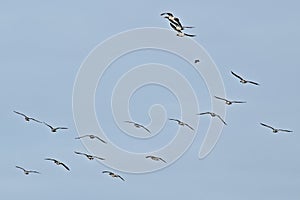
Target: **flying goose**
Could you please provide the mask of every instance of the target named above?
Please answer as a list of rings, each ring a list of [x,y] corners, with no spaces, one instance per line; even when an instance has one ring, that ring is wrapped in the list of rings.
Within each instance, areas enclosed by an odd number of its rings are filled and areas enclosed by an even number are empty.
[[[112,177],[115,178],[119,178],[124,181],[125,181],[121,176],[110,171],[102,171],[102,173],[106,173]]]
[[[236,77],[240,79],[240,82],[244,84],[249,83],[256,85],[259,85],[259,83],[247,80],[243,79],[243,78],[232,71],[230,72]]]
[[[132,124],[137,128],[141,128],[145,129],[148,133],[151,133],[149,129],[148,129],[144,126],[135,122],[131,121],[124,121],[124,122]]]
[[[43,123],[42,122],[31,117],[29,117],[22,113],[16,111],[12,111],[15,113],[24,117],[25,121],[29,122],[31,120],[39,123]]]
[[[91,155],[88,154],[75,151],[74,153],[80,155],[84,155],[85,156],[90,160],[92,160],[96,158],[97,159],[102,160],[106,160],[103,158]]]
[[[272,129],[273,133],[278,133],[279,131],[284,132],[292,132],[294,131],[283,129],[278,129],[266,124],[262,123],[260,123],[262,126]]]
[[[89,137],[91,139],[97,139],[106,144],[107,142],[102,139],[99,137],[95,135],[89,134],[90,135],[85,135],[74,138],[76,139],[80,139],[85,137]]]
[[[170,26],[177,32],[177,36],[182,37],[186,36],[191,37],[195,37],[196,35],[187,34],[183,32],[182,31],[177,29],[176,26],[177,25],[175,25],[171,23],[170,22]]]
[[[44,124],[50,128],[51,130],[51,132],[57,132],[58,129],[69,129],[65,127],[53,127],[45,122],[42,123]]]
[[[192,130],[193,130],[195,129],[188,124],[177,119],[175,119],[169,118],[169,120],[175,121],[179,124],[178,125],[182,126],[186,126],[190,128]]]
[[[160,157],[155,157],[157,156],[148,155],[150,156],[146,156],[145,158],[149,158],[155,161],[161,161],[165,163],[166,163],[166,161]]]
[[[44,159],[47,160],[52,161],[57,165],[62,165],[66,170],[70,171],[69,167],[67,166],[63,163],[55,159],[49,158]]]
[[[228,124],[217,114],[213,112],[202,112],[204,113],[200,113],[196,115],[203,115],[208,114],[212,117],[217,117],[226,125]]]
[[[226,104],[229,105],[233,104],[234,103],[247,103],[244,101],[231,101],[224,98],[219,97],[215,96],[216,99],[217,97],[217,99],[225,101]]]
[[[39,174],[41,173],[37,171],[27,170],[21,167],[17,166],[15,167],[22,170],[23,170],[23,171],[25,175],[29,175],[31,173],[35,173]]]

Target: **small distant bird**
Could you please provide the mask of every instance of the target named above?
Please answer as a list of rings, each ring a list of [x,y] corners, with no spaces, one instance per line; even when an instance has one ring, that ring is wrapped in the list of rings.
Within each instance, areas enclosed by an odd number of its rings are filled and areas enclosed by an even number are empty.
[[[137,128],[142,128],[148,132],[149,133],[151,133],[149,129],[148,129],[144,126],[135,122],[131,121],[124,121],[124,122],[132,124]]]
[[[44,124],[50,128],[52,132],[57,132],[57,130],[62,129],[69,129],[65,127],[53,127],[45,122],[42,123]]]
[[[217,114],[213,112],[202,112],[204,113],[200,113],[196,115],[203,115],[208,114],[212,116],[210,117],[217,117],[226,125],[228,124]]]
[[[294,131],[283,129],[278,129],[266,124],[262,123],[260,123],[261,125],[266,127],[272,129],[273,133],[278,133],[279,131],[284,132],[292,132]]]
[[[155,161],[161,161],[165,163],[166,163],[166,161],[160,157],[153,156],[149,155],[150,156],[146,156],[145,158],[149,158]]]
[[[201,61],[199,59],[195,59],[194,63],[199,63]]]
[[[102,171],[102,173],[109,173],[107,174],[114,178],[119,178],[124,181],[125,181],[121,176],[110,171]]]
[[[240,79],[240,82],[244,84],[249,83],[256,85],[259,85],[259,83],[247,80],[243,79],[243,78],[232,71],[230,72],[236,77]]]
[[[107,142],[100,138],[100,137],[90,134],[88,135],[81,136],[79,137],[74,138],[76,139],[80,139],[85,137],[89,137],[91,139],[97,139],[106,144]]]
[[[37,171],[27,170],[21,167],[17,166],[15,167],[22,170],[23,170],[23,171],[25,175],[29,175],[31,173],[35,173],[39,174],[41,173]]]
[[[97,159],[102,160],[106,160],[103,158],[91,155],[88,154],[75,151],[74,153],[80,155],[84,155],[85,156],[90,160],[92,160],[96,158]]]
[[[31,117],[29,117],[22,113],[16,111],[12,111],[15,113],[24,117],[25,121],[29,122],[31,120],[39,123],[43,123],[42,122]]]
[[[188,124],[177,119],[175,119],[169,118],[169,120],[175,121],[181,126],[186,126],[190,128],[192,130],[193,130],[195,129]]]
[[[55,159],[49,158],[44,159],[47,160],[52,161],[57,165],[62,165],[66,170],[70,171],[69,167],[67,166],[63,163]]]
[[[233,104],[234,103],[247,103],[244,101],[231,101],[224,98],[219,97],[215,96],[216,99],[217,97],[217,99],[225,101],[226,104],[229,105]]]
[[[171,23],[170,22],[170,26],[177,32],[177,36],[182,37],[186,36],[190,37],[194,37],[197,35],[187,34],[185,33],[180,30],[177,29],[177,26]]]

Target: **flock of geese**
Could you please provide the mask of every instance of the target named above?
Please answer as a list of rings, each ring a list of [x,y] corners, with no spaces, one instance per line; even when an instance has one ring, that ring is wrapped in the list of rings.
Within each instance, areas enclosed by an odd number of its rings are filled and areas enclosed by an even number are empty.
[[[59,130],[63,130],[68,129],[67,127],[54,127],[45,122],[43,122],[34,118],[28,116],[23,113],[16,111],[12,111],[15,113],[23,117],[24,117],[25,121],[27,122],[32,121],[37,123],[42,124],[50,128],[51,133],[55,133]],[[54,163],[54,164],[58,166],[62,166],[65,170],[70,171],[70,168],[64,163],[56,159],[52,158],[45,158],[46,161],[50,161]],[[105,160],[105,158],[100,157],[81,152],[75,151],[73,152],[78,155],[85,156],[88,160],[92,160],[96,159],[101,160]],[[106,141],[95,135],[89,134],[88,135],[84,135],[79,137],[74,138],[77,139],[87,138],[91,139],[96,139],[105,144],[107,143]],[[22,167],[18,166],[16,166],[16,168],[22,170],[25,175],[34,174],[40,174],[40,172],[38,171],[32,170],[28,170]],[[119,175],[113,172],[105,170],[106,171],[102,171],[102,173],[110,175],[110,176],[115,178],[119,178],[124,181],[125,181],[125,179]],[[159,158],[153,157],[154,158],[150,157],[154,160],[159,160]]]
[[[181,31],[190,28],[195,28],[192,26],[183,26],[178,18],[173,15],[173,14],[169,12],[165,12],[160,15],[169,20],[171,28],[177,32],[177,36],[182,37],[186,36],[190,37],[194,37],[197,35],[188,34]],[[56,133],[59,130],[64,130],[69,128],[65,127],[54,127],[45,122],[36,119],[28,116],[22,113],[17,111],[12,111],[15,113],[23,117],[26,122],[32,121],[37,123],[42,124],[48,127],[52,133]],[[245,84],[250,84],[254,85],[259,86],[259,83],[242,78],[241,76],[231,71],[232,75],[240,80],[240,83]],[[222,97],[214,96],[217,100],[224,101],[226,105],[246,103],[246,101],[242,101],[230,100]],[[74,152],[76,155],[85,156],[89,160],[97,159],[102,161],[106,159],[105,158],[92,155],[81,152],[76,151]],[[276,128],[273,127],[264,123],[260,123],[261,126],[271,129],[274,134],[281,132],[292,132],[291,130]],[[96,139],[105,144],[107,144],[107,142],[101,138],[95,135],[91,134],[87,134],[74,139],[80,139],[87,138],[92,140]],[[62,166],[65,170],[70,171],[70,169],[67,165],[60,161],[53,158],[45,158],[46,161],[51,161],[58,166]],[[213,112],[206,112],[198,113],[199,116],[206,115],[210,115],[212,118],[217,117],[224,125],[228,124],[223,120],[221,116]],[[124,121],[124,123],[132,124],[136,128],[143,128],[146,132],[150,134],[152,132],[148,128],[143,125],[133,121]],[[170,121],[175,121],[180,126],[185,126],[194,131],[194,128],[187,123],[180,120],[179,119],[169,118]],[[118,178],[124,181],[126,180],[118,174],[110,171],[105,170],[101,173],[106,174],[114,178]],[[33,170],[28,170],[16,165],[16,168],[22,170],[25,175],[34,174],[40,174],[40,172]],[[144,158],[149,159],[156,161],[160,161],[164,163],[167,163],[163,158],[152,155],[149,155]],[[201,61],[197,58],[194,62],[195,64]]]

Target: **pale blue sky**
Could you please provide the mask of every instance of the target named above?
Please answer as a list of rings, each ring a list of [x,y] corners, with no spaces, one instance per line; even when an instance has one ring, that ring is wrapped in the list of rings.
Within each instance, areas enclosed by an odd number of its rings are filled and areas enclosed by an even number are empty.
[[[195,1],[178,3],[159,1],[128,1],[122,2],[108,1],[104,4],[97,1],[53,1],[49,2],[31,1],[2,1],[0,9],[0,44],[1,132],[0,199],[51,199],[55,198],[82,199],[116,198],[171,199],[206,199],[213,200],[222,199],[235,200],[266,199],[279,200],[286,199],[293,200],[299,199],[300,171],[300,152],[298,115],[300,111],[300,101],[298,77],[300,63],[298,54],[300,50],[300,23],[299,2],[291,0],[278,2],[270,1]],[[197,35],[195,40],[204,46],[220,70],[225,85],[228,98],[246,100],[248,104],[229,107],[226,119],[228,124],[213,152],[203,160],[198,160],[198,151],[210,118],[206,117],[202,118],[199,134],[191,147],[182,158],[169,167],[154,173],[135,175],[120,172],[126,181],[114,180],[100,172],[108,168],[96,162],[89,162],[82,157],[74,155],[73,150],[86,151],[81,142],[73,139],[77,136],[72,115],[72,91],[77,72],[84,59],[94,47],[112,35],[134,28],[149,27],[157,27],[168,28],[168,23],[158,15],[165,11],[171,11],[179,17],[184,24],[196,26],[194,30],[188,31]],[[194,77],[192,69],[178,58],[170,61],[171,55],[149,52],[138,53],[119,62],[138,64],[146,62],[165,62],[183,72],[191,81],[193,86],[203,88],[201,104],[201,110],[209,110],[208,93],[201,78]],[[134,96],[137,108],[132,108],[133,116],[146,124],[148,119],[144,114],[153,102],[142,97],[146,92],[163,93],[163,89],[150,86]],[[12,110],[17,110],[55,125],[69,126],[69,130],[54,135],[44,126],[33,123],[25,123],[22,118],[14,114]],[[260,121],[282,128],[290,128],[295,132],[291,134],[274,135],[267,129],[259,125]],[[240,85],[237,79],[230,74],[232,70],[252,80],[260,82],[261,86]],[[70,165],[71,171],[67,172],[44,160],[45,157],[54,157]],[[15,165],[41,171],[41,175],[24,176],[21,172],[15,169]],[[163,103],[173,99],[172,95],[159,95],[157,102]],[[169,113],[175,115],[178,111],[176,104],[167,106]],[[108,90],[99,88],[96,98],[101,99],[101,94],[108,94]],[[150,150],[153,146],[137,146],[135,151]],[[113,67],[105,79],[109,81],[109,76],[117,73]],[[166,129],[176,131],[174,124],[168,124]],[[161,145],[171,137],[165,136],[157,145]],[[125,147],[131,145],[112,138]],[[116,129],[110,123],[107,128]],[[96,106],[101,110],[101,101]]]

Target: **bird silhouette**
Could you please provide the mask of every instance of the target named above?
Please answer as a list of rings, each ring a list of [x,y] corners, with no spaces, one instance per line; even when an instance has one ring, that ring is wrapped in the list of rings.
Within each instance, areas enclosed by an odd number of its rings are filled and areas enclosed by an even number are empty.
[[[45,124],[47,126],[51,129],[51,132],[57,132],[57,130],[62,129],[69,129],[65,127],[54,127],[50,125],[45,122],[42,123]]]
[[[169,118],[169,120],[174,121],[175,121],[181,126],[186,126],[190,128],[192,130],[193,130],[195,129],[188,124],[184,122],[177,119]]]
[[[119,178],[124,181],[125,181],[125,179],[121,177],[121,176],[110,171],[102,171],[102,173],[106,173],[112,177],[115,178]]]
[[[85,156],[90,160],[98,159],[101,160],[106,160],[104,158],[91,155],[88,154],[75,151],[74,153],[80,155],[84,155]]]
[[[272,129],[273,133],[284,132],[292,132],[294,131],[283,129],[281,129],[275,128],[269,125],[262,123],[260,123],[262,126]]]
[[[42,122],[38,120],[31,117],[29,117],[26,115],[22,113],[17,111],[12,111],[15,113],[24,117],[25,121],[29,122],[31,120],[39,123],[43,123]]]
[[[161,161],[165,163],[166,163],[166,161],[160,157],[149,155],[150,156],[146,156],[145,158],[149,158],[155,161]]]
[[[15,167],[22,170],[23,170],[23,171],[25,175],[30,175],[28,174],[33,173],[40,174],[40,172],[31,170],[27,170],[21,167],[17,166]]]
[[[240,82],[244,84],[248,83],[256,85],[258,85],[260,84],[256,82],[243,79],[243,78],[232,71],[230,72],[236,77],[240,79]]]
[[[216,96],[214,97],[217,98],[217,99],[225,101],[226,104],[228,105],[232,105],[234,103],[247,103],[244,101],[231,101],[224,98],[223,98]]]
[[[62,162],[52,158],[47,158],[44,160],[53,161],[56,165],[60,165],[63,166],[66,170],[70,171],[69,167]]]
[[[149,129],[148,129],[144,126],[138,123],[131,121],[125,121],[123,122],[132,124],[137,128],[142,128],[148,132],[149,133],[151,133]]]
[[[95,135],[91,134],[87,135],[85,135],[77,137],[74,139],[79,139],[87,137],[91,139],[97,139],[101,141],[101,142],[106,144],[107,142],[99,137]]]
[[[196,115],[204,115],[208,114],[212,117],[217,117],[226,125],[228,124],[217,114],[213,112],[202,112],[204,113],[200,113]]]

